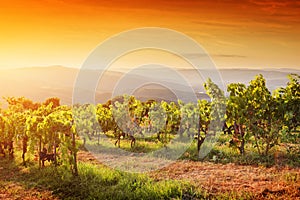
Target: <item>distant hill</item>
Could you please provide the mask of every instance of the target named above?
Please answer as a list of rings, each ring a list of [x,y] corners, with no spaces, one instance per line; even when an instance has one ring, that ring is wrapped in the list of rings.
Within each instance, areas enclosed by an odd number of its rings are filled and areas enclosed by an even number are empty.
[[[49,67],[40,67],[24,68],[5,70],[0,70],[0,96],[24,96],[35,101],[43,101],[48,98],[54,96],[60,98],[63,104],[72,104],[72,98],[74,87],[79,70],[74,68],[70,68],[59,66],[53,66]],[[263,70],[253,69],[222,69],[219,71],[225,85],[234,82],[241,82],[247,84],[256,74],[262,74],[267,80],[267,85],[271,91],[278,87],[287,85],[287,74],[294,73],[300,74],[300,70],[290,69]],[[184,96],[189,96],[185,92],[185,87],[178,81],[170,80],[175,89],[173,92],[164,87],[159,86],[156,84],[149,84],[141,88],[136,88],[133,94],[142,100],[151,99],[171,101],[176,99],[176,94],[179,93]],[[112,92],[115,86],[124,75],[123,73],[114,71],[108,71],[103,74],[95,93],[96,101],[101,103],[105,102],[112,97]],[[202,85],[205,80],[198,80],[198,78],[194,78],[195,70],[179,70],[179,72],[192,82],[192,86],[195,91],[198,98],[208,98],[204,93]],[[133,82],[147,81],[155,83],[155,77],[149,77],[145,72],[145,76],[132,74],[125,77]],[[86,72],[90,77],[99,75],[93,71],[93,69]],[[133,88],[126,88],[126,85],[122,85],[126,91],[133,91]]]

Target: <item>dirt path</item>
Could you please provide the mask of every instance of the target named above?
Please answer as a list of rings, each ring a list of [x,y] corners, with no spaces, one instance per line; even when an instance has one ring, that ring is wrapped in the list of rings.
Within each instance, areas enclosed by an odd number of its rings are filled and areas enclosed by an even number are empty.
[[[264,197],[280,197],[283,199],[300,199],[300,169],[286,168],[281,168],[273,167],[269,168],[252,166],[244,166],[232,164],[218,164],[207,162],[183,161],[177,161],[170,165],[157,171],[151,172],[148,174],[156,180],[164,180],[168,179],[185,180],[190,182],[197,186],[202,188],[211,193],[215,193],[230,192],[234,191],[239,192],[247,192]],[[80,160],[88,162],[99,163],[92,155],[87,152],[80,152],[79,155]]]

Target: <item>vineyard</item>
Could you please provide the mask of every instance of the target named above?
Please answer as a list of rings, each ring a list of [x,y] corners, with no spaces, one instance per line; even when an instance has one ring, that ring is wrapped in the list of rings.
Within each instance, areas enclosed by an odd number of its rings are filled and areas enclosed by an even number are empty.
[[[159,155],[161,159],[175,159],[195,161],[195,166],[200,162],[211,162],[221,164],[251,165],[269,167],[288,167],[295,168],[291,177],[293,184],[294,198],[300,198],[300,175],[298,170],[300,163],[300,75],[290,73],[287,85],[272,92],[268,90],[266,81],[262,75],[258,75],[247,85],[236,83],[228,84],[226,94],[214,83],[210,79],[205,83],[204,87],[210,100],[199,100],[195,102],[184,102],[180,100],[173,102],[149,100],[144,102],[139,100],[133,96],[125,95],[115,97],[103,104],[94,105],[90,104],[68,106],[60,104],[60,99],[54,97],[48,99],[44,102],[35,102],[24,97],[4,97],[8,107],[1,109],[0,120],[0,152],[1,170],[22,168],[46,177],[53,175],[57,180],[52,182],[51,190],[56,190],[57,197],[82,199],[83,195],[87,195],[86,199],[103,198],[127,198],[131,199],[150,198],[170,198],[197,199],[208,197],[203,194],[210,193],[200,188],[199,183],[194,184],[189,182],[167,181],[161,180],[162,176],[155,181],[146,176],[116,171],[103,167],[95,176],[95,166],[102,165],[97,162],[90,164],[89,160],[85,160],[78,155],[84,151],[97,148],[101,146],[107,149],[121,149],[127,152],[142,155],[152,153],[157,156],[155,152],[165,149],[179,148],[174,152],[181,154],[175,158],[169,155]],[[90,183],[90,187],[97,187],[92,184],[101,184],[105,188],[113,187],[113,194],[109,189],[101,191],[103,196],[95,193],[96,189],[92,189],[87,193],[78,194],[64,191],[63,187],[68,190],[67,185],[60,187],[58,182],[67,183],[63,180],[73,180],[73,184],[77,183],[76,190],[80,190],[80,185]],[[118,196],[123,187],[136,196]],[[0,195],[1,190],[4,174],[0,178]],[[250,193],[242,198],[255,198]],[[219,197],[211,194],[207,194],[210,198]],[[209,144],[214,144],[209,149]]]

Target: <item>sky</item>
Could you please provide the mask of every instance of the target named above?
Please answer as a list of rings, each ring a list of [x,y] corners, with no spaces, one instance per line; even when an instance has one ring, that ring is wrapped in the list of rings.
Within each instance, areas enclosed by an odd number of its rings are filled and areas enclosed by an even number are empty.
[[[192,38],[204,47],[219,68],[300,68],[300,0],[242,0],[238,1],[232,0],[187,0],[183,1],[153,0],[149,1],[143,0],[63,0],[0,0],[0,69],[22,67],[61,65],[68,67],[80,67],[93,49],[107,38],[126,30],[145,27],[161,27],[178,31]]]

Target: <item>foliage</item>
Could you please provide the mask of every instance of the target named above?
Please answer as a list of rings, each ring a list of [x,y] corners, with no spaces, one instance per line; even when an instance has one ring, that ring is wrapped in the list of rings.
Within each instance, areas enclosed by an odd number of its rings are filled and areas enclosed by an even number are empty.
[[[247,119],[248,113],[248,102],[246,94],[246,87],[244,84],[238,83],[233,83],[228,85],[227,90],[229,92],[229,96],[227,102],[226,123],[225,121],[224,128],[228,130],[224,130],[229,134],[232,134],[233,138],[232,136],[231,144],[236,146],[239,150],[240,154],[244,154],[245,150],[245,143],[248,142],[250,134],[248,134],[245,130],[245,126],[247,123],[248,117]],[[233,130],[233,135],[232,133]]]
[[[8,104],[8,109],[1,109],[0,122],[0,155],[3,156],[7,154],[13,157],[15,145],[22,149],[22,156],[24,165],[31,155],[38,155],[45,150],[46,154],[54,154],[54,165],[63,164],[72,170],[73,174],[78,174],[76,156],[79,146],[81,136],[84,141],[98,138],[98,145],[102,136],[117,138],[116,145],[121,146],[120,142],[127,137],[131,140],[131,147],[133,151],[142,148],[134,147],[137,141],[141,141],[142,145],[159,142],[163,146],[167,146],[174,137],[187,138],[195,138],[197,145],[197,154],[205,142],[214,142],[222,128],[227,133],[232,135],[229,143],[238,148],[240,154],[245,154],[247,146],[252,145],[261,156],[267,156],[280,142],[287,146],[287,150],[291,155],[299,152],[298,148],[293,147],[290,143],[299,144],[300,96],[299,75],[291,74],[285,88],[279,88],[272,95],[266,85],[266,81],[262,75],[258,75],[250,82],[248,86],[238,83],[229,84],[227,88],[229,96],[225,97],[224,92],[212,80],[208,79],[204,86],[211,100],[200,100],[196,103],[170,102],[163,101],[159,102],[151,100],[143,102],[133,96],[125,95],[116,97],[104,104],[93,105],[89,104],[81,105],[74,105],[72,109],[67,106],[60,105],[59,97],[49,98],[44,103],[34,102],[25,98],[5,97]],[[26,160],[26,154],[30,154]],[[39,157],[40,166],[42,161]]]
[[[247,89],[246,94],[248,102],[247,104],[248,110],[248,130],[253,136],[255,140],[254,144],[260,154],[267,155],[270,149],[276,145],[277,145],[279,141],[280,131],[282,127],[282,117],[281,113],[283,112],[282,106],[276,97],[272,96],[270,92],[266,86],[266,82],[262,75],[260,75],[255,77],[255,79],[251,81]]]

